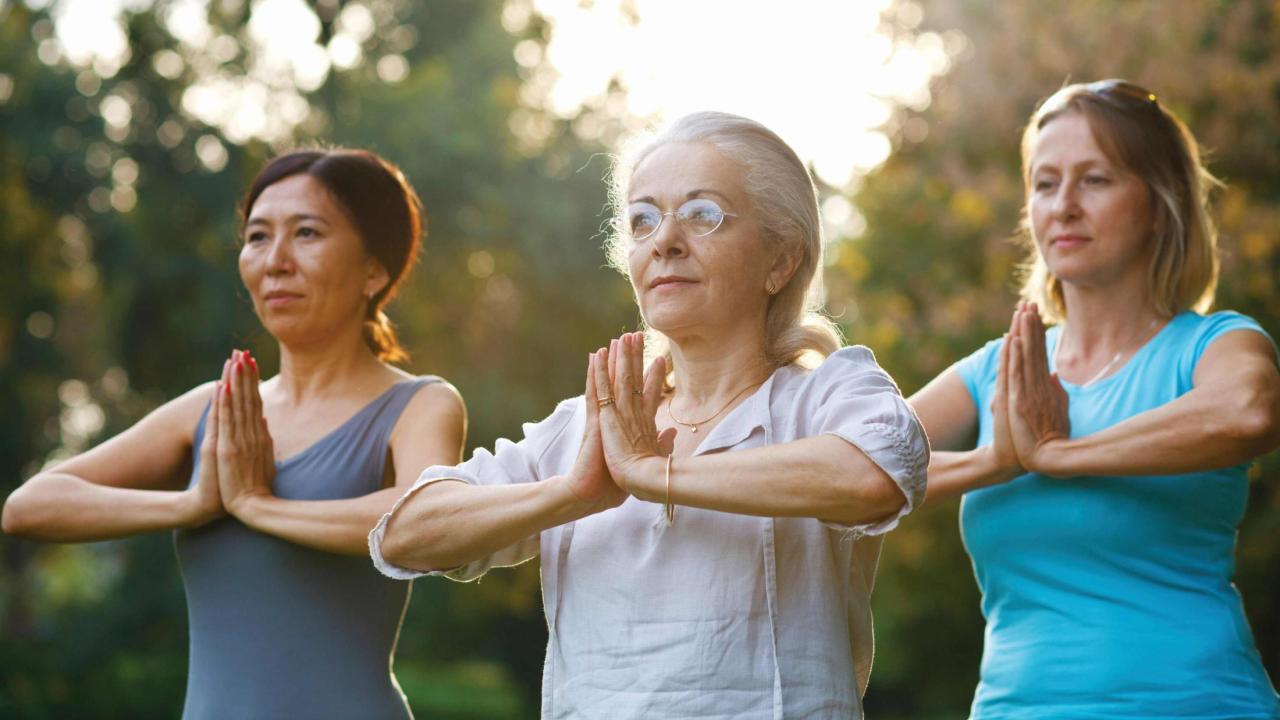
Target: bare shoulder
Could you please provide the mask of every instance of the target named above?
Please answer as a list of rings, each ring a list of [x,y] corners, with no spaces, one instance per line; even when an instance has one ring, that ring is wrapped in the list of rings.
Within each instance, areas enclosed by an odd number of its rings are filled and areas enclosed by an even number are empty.
[[[392,430],[390,444],[396,467],[397,484],[405,480],[412,481],[424,467],[440,464],[452,465],[460,462],[466,435],[467,420],[465,406],[459,392],[448,382],[441,380],[424,384],[418,388],[405,407]]]
[[[194,436],[196,425],[213,398],[216,385],[216,381],[210,381],[200,385],[173,399],[156,409],[153,414],[158,416],[162,414],[165,421],[185,429],[188,435]]]
[[[428,427],[445,428],[453,426],[464,427],[466,422],[466,411],[465,404],[459,391],[449,382],[438,378],[431,382],[427,383],[418,388],[405,407],[397,424],[396,431],[405,426],[419,428]]]

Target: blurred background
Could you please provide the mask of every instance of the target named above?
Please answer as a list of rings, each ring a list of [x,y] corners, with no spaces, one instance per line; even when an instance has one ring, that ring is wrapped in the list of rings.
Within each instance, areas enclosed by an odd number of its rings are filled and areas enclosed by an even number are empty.
[[[907,393],[1005,328],[1012,305],[1021,194],[1017,137],[1035,103],[1066,81],[1122,76],[1146,85],[1191,125],[1227,187],[1214,198],[1225,260],[1218,306],[1249,313],[1280,337],[1280,4],[1271,0],[1012,2],[941,0],[769,3],[555,0],[0,0],[0,493],[6,494],[39,469],[116,433],[168,398],[215,376],[232,347],[250,347],[269,372],[276,352],[254,317],[235,270],[237,197],[267,157],[290,146],[318,141],[372,148],[400,165],[425,200],[430,228],[424,259],[390,313],[413,355],[409,370],[444,375],[462,391],[471,413],[469,448],[491,445],[581,390],[584,354],[638,322],[626,282],[602,266],[608,156],[639,129],[690,110],[723,109],[758,118],[793,144],[818,176],[828,236],[826,279],[829,305],[852,342],[870,345]],[[0,717],[171,718],[180,713],[186,670],[186,615],[169,533],[75,547],[0,539]],[[958,538],[955,502],[918,511],[886,542],[874,602],[878,653],[865,705],[871,718],[964,718],[976,679],[983,627],[970,566]],[[416,713],[427,718],[535,717],[545,632],[535,562],[471,585],[419,580],[401,638],[395,669]],[[1237,580],[1267,669],[1280,682],[1280,456],[1256,463],[1247,518],[1240,531]]]

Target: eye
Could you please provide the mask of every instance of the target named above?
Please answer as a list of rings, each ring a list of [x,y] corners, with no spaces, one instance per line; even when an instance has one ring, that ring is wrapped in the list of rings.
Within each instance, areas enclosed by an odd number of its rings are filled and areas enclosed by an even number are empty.
[[[725,217],[724,211],[713,201],[706,199],[694,199],[684,204],[677,212],[678,218],[691,229],[695,235],[706,235],[717,229]]]
[[[1084,181],[1085,185],[1103,186],[1110,183],[1110,178],[1103,175],[1092,174],[1085,176]]]
[[[642,239],[653,233],[661,222],[662,216],[657,207],[647,203],[635,203],[628,210],[628,216],[627,227],[632,237],[636,239]]]
[[[314,228],[307,226],[303,226],[298,229],[296,234],[300,237],[306,238],[319,236],[319,232]]]
[[[259,231],[251,231],[245,238],[245,242],[249,244],[266,240],[267,236],[265,232]]]
[[[1041,178],[1034,181],[1033,187],[1036,192],[1043,192],[1052,190],[1056,183],[1055,179]]]

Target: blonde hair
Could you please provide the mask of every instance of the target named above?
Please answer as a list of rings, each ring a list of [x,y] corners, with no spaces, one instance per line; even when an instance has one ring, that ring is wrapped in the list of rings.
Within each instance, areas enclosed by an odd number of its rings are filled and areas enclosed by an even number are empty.
[[[1137,85],[1120,80],[1106,80],[1093,83],[1067,85],[1039,105],[1023,133],[1021,150],[1024,187],[1031,190],[1030,163],[1040,133],[1049,122],[1068,113],[1077,113],[1086,120],[1100,149],[1111,161],[1136,174],[1148,186],[1154,211],[1153,251],[1148,269],[1148,298],[1157,312],[1168,317],[1190,308],[1204,313],[1213,305],[1218,277],[1217,231],[1208,210],[1208,191],[1222,184],[1203,167],[1198,144],[1186,125],[1159,103],[1155,95]],[[1067,319],[1061,283],[1049,270],[1035,243],[1028,213],[1024,210],[1022,229],[1030,255],[1023,269],[1022,298],[1038,303],[1045,318],[1054,323]]]
[[[769,299],[765,323],[765,355],[775,367],[798,363],[811,368],[843,345],[838,327],[822,312],[822,227],[814,182],[798,156],[779,136],[759,123],[737,115],[719,112],[701,112],[682,117],[663,132],[616,161],[611,173],[610,197],[615,219],[606,246],[610,266],[629,278],[628,258],[633,242],[623,233],[630,182],[635,169],[658,148],[671,143],[703,143],[711,146],[742,169],[742,187],[757,219],[764,242],[798,254],[800,261],[790,279]],[[645,329],[650,354],[670,356],[667,338],[652,328]]]

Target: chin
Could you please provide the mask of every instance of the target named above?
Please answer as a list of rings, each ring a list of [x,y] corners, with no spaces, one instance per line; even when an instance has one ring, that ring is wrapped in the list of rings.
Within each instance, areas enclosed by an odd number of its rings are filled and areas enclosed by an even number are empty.
[[[704,306],[693,307],[691,303],[682,303],[663,302],[652,304],[648,307],[641,307],[641,314],[647,326],[665,334],[678,329],[698,324],[706,319],[706,314]]]

